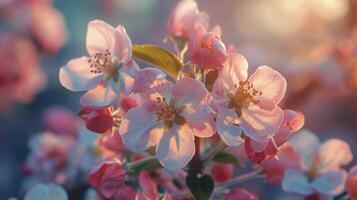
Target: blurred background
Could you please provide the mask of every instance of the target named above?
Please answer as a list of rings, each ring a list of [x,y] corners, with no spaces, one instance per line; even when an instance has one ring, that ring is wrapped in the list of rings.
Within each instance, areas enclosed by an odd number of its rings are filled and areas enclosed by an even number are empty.
[[[59,68],[72,58],[86,55],[85,42],[87,23],[94,19],[101,19],[113,25],[123,24],[134,44],[153,43],[173,50],[172,44],[163,42],[167,32],[166,23],[171,10],[178,1],[174,0],[53,0],[0,0],[0,200],[11,196],[18,197],[24,174],[23,164],[29,152],[29,138],[34,134],[45,131],[44,116],[47,110],[55,106],[64,106],[75,113],[79,111],[78,101],[80,94],[71,92],[61,87],[58,78]],[[217,24],[221,26],[223,32],[222,39],[226,45],[233,44],[238,52],[246,57],[250,65],[250,72],[260,65],[268,65],[283,73],[288,81],[288,93],[282,103],[282,107],[302,111],[305,116],[305,128],[317,133],[322,140],[333,137],[343,139],[349,142],[355,155],[357,155],[357,31],[357,0],[197,0],[200,10],[209,14],[211,27]],[[268,186],[264,183],[249,182],[244,187],[255,184],[255,192],[261,194],[269,192],[272,200],[280,197],[279,187]]]

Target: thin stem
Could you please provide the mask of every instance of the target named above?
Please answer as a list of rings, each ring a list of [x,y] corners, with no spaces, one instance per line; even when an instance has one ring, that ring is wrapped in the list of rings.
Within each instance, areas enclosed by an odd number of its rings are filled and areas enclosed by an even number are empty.
[[[154,160],[157,158],[153,156],[148,156],[150,157],[145,157],[147,158],[143,159],[137,161],[126,163],[126,167],[129,168],[131,168],[141,164],[149,161]]]
[[[213,147],[209,149],[205,152],[203,154],[201,158],[203,162],[205,162],[213,158],[222,150],[227,146],[221,141],[219,141],[215,143]]]
[[[221,192],[225,189],[234,185],[242,183],[253,179],[265,177],[266,176],[262,175],[263,171],[262,169],[256,169],[256,170],[243,174],[231,179],[227,182],[221,184],[217,184],[217,185],[215,188],[213,193],[217,193]],[[191,194],[188,193],[190,192],[184,191],[180,191],[182,192],[178,192],[170,194],[171,197],[186,197]]]

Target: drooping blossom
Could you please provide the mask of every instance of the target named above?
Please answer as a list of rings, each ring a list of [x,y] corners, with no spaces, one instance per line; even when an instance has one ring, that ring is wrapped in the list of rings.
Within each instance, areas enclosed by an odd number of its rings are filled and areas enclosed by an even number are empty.
[[[180,38],[185,40],[189,38],[190,35],[196,26],[200,24],[207,28],[208,26],[208,22],[209,18],[207,14],[203,12],[199,12],[197,4],[194,0],[180,0],[175,7],[171,12],[168,22],[168,31],[169,35],[175,39],[176,39]]]
[[[248,137],[246,137],[244,141],[245,151],[249,159],[256,163],[259,163],[264,160],[276,156],[279,151],[279,147],[289,140],[290,136],[297,131],[303,126],[304,122],[304,117],[302,113],[291,110],[284,110],[284,118],[279,130],[273,137],[273,139],[267,141],[258,142]]]
[[[73,113],[64,107],[58,106],[53,106],[46,110],[43,117],[44,124],[48,130],[54,133],[59,134],[64,134],[74,136],[79,132],[80,126],[80,119]]]
[[[357,165],[353,166],[349,172],[345,186],[348,194],[351,199],[352,200],[357,200]]]
[[[190,56],[190,60],[192,64],[196,64],[200,69],[218,69],[222,68],[224,63],[226,59],[226,48],[219,35],[213,32],[207,32],[205,28],[201,25],[198,25],[194,30],[191,35],[189,39],[188,46],[188,51]]]
[[[319,140],[316,135],[308,131],[303,131],[293,136],[290,142],[295,150],[299,153],[301,160],[299,169],[286,169],[284,175],[282,182],[282,188],[286,191],[295,193],[306,196],[311,195],[315,193],[324,195],[325,196],[332,196],[340,194],[344,190],[344,186],[347,176],[347,172],[343,169],[341,167],[351,162],[352,158],[351,149],[347,143],[338,139],[330,139],[320,144]]]
[[[113,196],[117,192],[121,190],[125,185],[124,183],[126,178],[127,173],[124,169],[121,164],[114,160],[106,160],[93,167],[92,168],[89,173],[89,183],[99,191],[104,197],[109,198]]]
[[[257,142],[267,144],[269,140],[278,132],[284,117],[284,111],[277,105],[281,100],[285,94],[287,82],[281,74],[267,66],[261,66],[248,78],[247,76],[248,64],[246,60],[243,56],[236,54],[230,54],[227,58],[222,69],[219,73],[218,78],[214,84],[212,94],[214,98],[214,103],[218,112],[217,116],[216,125],[219,134],[224,142],[232,146],[236,146],[242,143],[242,133]]]
[[[209,137],[213,135],[214,131],[214,122],[212,117],[208,111],[209,109],[206,103],[208,93],[203,84],[193,79],[187,78],[182,78],[174,84],[164,79],[151,80],[148,91],[140,93],[144,102],[137,107],[129,110],[121,124],[119,131],[122,137],[124,144],[131,150],[137,152],[146,150],[148,147],[156,145],[156,155],[161,164],[166,168],[173,171],[183,168],[190,161],[193,156],[195,151],[194,136],[201,137]],[[156,69],[152,73],[156,74]]]
[[[224,196],[224,200],[259,200],[258,196],[252,193],[245,189],[235,188],[237,189],[233,189],[228,193]]]
[[[132,51],[132,44],[123,26],[120,25],[115,28],[100,20],[94,20],[89,23],[88,26],[86,41],[86,47],[90,57],[82,57],[70,60],[66,66],[60,68],[59,78],[62,85],[68,89],[74,91],[88,91],[81,97],[80,102],[82,106],[98,108],[109,106],[122,95],[128,95],[134,82],[134,78],[133,78],[138,67],[135,62],[131,59]]]
[[[50,200],[48,199],[55,200],[68,200],[68,196],[65,190],[60,186],[53,184],[48,184],[46,185],[42,184],[38,184],[34,186],[28,191],[27,192],[24,198],[24,200]]]
[[[225,182],[227,181],[233,176],[234,168],[233,164],[227,163],[213,163],[212,166],[211,172],[213,179],[217,182]]]
[[[3,111],[7,110],[13,103],[28,103],[33,100],[36,94],[38,94],[44,86],[46,81],[46,77],[39,65],[38,55],[32,42],[26,38],[16,34],[5,33],[0,31],[0,45],[8,48],[1,48],[0,51],[0,101],[0,110]]]

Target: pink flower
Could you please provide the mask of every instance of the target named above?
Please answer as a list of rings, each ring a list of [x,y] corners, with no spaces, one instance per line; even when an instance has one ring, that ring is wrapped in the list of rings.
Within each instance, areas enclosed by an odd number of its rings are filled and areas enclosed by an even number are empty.
[[[178,2],[178,3],[175,7],[171,12],[168,22],[168,32],[171,37],[176,38],[188,39],[188,38],[196,26],[199,24],[203,25],[204,27],[208,27],[208,20],[209,18],[207,14],[203,12],[199,12],[197,4],[194,0],[182,0]]]
[[[248,137],[245,138],[244,146],[249,159],[256,163],[259,163],[264,160],[274,156],[279,152],[279,147],[289,140],[290,136],[297,131],[303,126],[304,122],[304,117],[302,113],[290,110],[284,110],[284,119],[282,123],[278,132],[274,135],[272,139],[267,142],[262,142],[262,143],[255,141]]]
[[[234,167],[232,164],[226,163],[213,163],[211,171],[212,177],[214,178],[215,182],[225,182],[229,180],[232,176],[234,171]]]
[[[114,28],[102,21],[94,20],[89,23],[86,40],[86,46],[90,57],[82,57],[70,60],[66,66],[61,67],[59,75],[61,84],[68,89],[74,91],[88,91],[81,97],[80,102],[82,106],[95,107],[105,107],[112,104],[122,94],[127,95],[130,91],[134,81],[133,77],[137,69],[137,65],[131,60],[132,48],[131,42],[123,26],[120,25]]]
[[[211,32],[207,32],[202,25],[198,25],[194,30],[189,38],[188,49],[190,56],[192,64],[196,64],[201,69],[219,69],[223,67],[223,64],[226,58],[226,50],[225,46],[221,40],[220,36],[215,33]]]
[[[139,192],[136,196],[136,200],[145,200],[158,199],[158,192],[156,183],[153,181],[148,171],[141,171],[138,178],[140,186],[142,190],[142,192]]]
[[[82,118],[86,125],[87,129],[96,133],[104,133],[113,128],[114,124],[110,108],[106,107],[106,108],[97,109],[93,109],[88,107],[84,108],[82,108],[80,112],[80,117]]]
[[[137,107],[130,109],[124,117],[119,130],[125,145],[130,149],[136,152],[143,151],[152,146],[157,145],[156,150],[156,154],[158,159],[165,168],[174,171],[185,167],[193,156],[195,151],[194,146],[194,136],[201,137],[209,137],[213,135],[214,131],[214,122],[212,117],[208,111],[209,108],[206,103],[208,93],[203,84],[193,79],[188,78],[184,78],[179,80],[174,84],[164,79],[151,80],[148,91],[140,93],[144,102]],[[153,74],[157,70],[153,70]]]
[[[118,162],[114,161],[111,161],[107,160],[109,161],[104,161],[98,165],[93,167],[90,171],[89,174],[89,183],[99,191],[104,197],[109,198],[111,197],[119,190],[124,186],[124,182],[126,177],[126,172],[123,168]]]
[[[244,189],[232,189],[229,193],[224,196],[224,200],[259,200],[258,196],[255,195]]]
[[[31,188],[26,194],[24,198],[24,200],[49,200],[47,199],[56,200],[68,200],[68,196],[65,190],[60,186],[53,184],[43,185],[45,184],[38,184]]]
[[[57,106],[55,106],[50,108],[45,112],[44,117],[44,123],[48,130],[58,134],[64,134],[74,136],[76,136],[79,130],[80,126],[80,119],[73,113],[67,109],[63,107]]]
[[[349,196],[352,200],[357,200],[357,165],[355,165],[350,171],[348,175],[347,180],[345,186]]]
[[[340,167],[351,163],[352,157],[351,149],[347,143],[338,139],[330,139],[321,144],[320,143],[318,138],[312,132],[305,131],[293,136],[290,142],[296,151],[299,152],[301,158],[300,169],[287,169],[284,174],[284,177],[282,181],[282,188],[286,191],[296,193],[303,195],[310,195],[317,192],[326,196],[333,196],[341,193],[344,189],[344,185],[346,180],[347,172]]]
[[[4,111],[10,107],[14,102],[29,103],[44,87],[46,80],[46,75],[39,66],[38,54],[36,52],[35,46],[28,39],[16,34],[5,33],[1,32],[0,35],[0,46],[5,46],[8,48],[1,48],[0,51],[0,101],[0,111]]]
[[[243,133],[247,136],[255,141],[262,143],[266,143],[278,132],[284,117],[284,113],[278,105],[285,93],[287,82],[281,74],[266,66],[259,67],[254,74],[247,78],[247,74],[248,64],[246,60],[243,56],[236,54],[230,54],[227,58],[222,69],[219,73],[218,78],[214,84],[212,94],[214,98],[214,103],[218,112],[217,116],[216,125],[218,132],[225,143],[231,146],[236,146],[242,143],[241,133]]]

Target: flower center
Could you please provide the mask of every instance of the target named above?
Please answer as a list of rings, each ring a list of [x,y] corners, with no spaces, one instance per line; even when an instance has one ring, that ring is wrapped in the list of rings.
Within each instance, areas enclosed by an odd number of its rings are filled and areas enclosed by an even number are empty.
[[[234,108],[236,112],[239,117],[242,115],[242,109],[244,108],[248,108],[250,105],[259,103],[259,100],[254,99],[254,97],[262,95],[262,91],[255,90],[253,84],[248,82],[249,81],[240,81],[238,89],[236,84],[235,86],[236,90],[236,94],[230,94],[229,97],[230,97],[229,108]]]
[[[112,56],[112,55],[107,48],[105,52],[106,53],[97,53],[92,56],[88,59],[89,66],[90,68],[90,72],[96,74],[102,73],[104,72],[107,80],[113,79],[116,83],[118,81],[118,77],[119,75],[118,71],[122,65],[115,56]]]
[[[179,114],[183,111],[184,107],[177,107],[175,106],[173,101],[172,101],[168,104],[165,98],[166,97],[157,97],[157,103],[155,107],[156,108],[152,108],[157,116],[157,122],[160,123],[164,123],[167,128],[171,128],[172,127],[174,123],[181,125],[186,124],[186,120]]]

